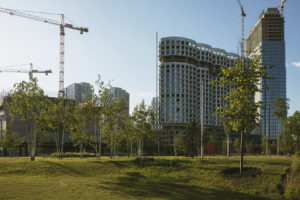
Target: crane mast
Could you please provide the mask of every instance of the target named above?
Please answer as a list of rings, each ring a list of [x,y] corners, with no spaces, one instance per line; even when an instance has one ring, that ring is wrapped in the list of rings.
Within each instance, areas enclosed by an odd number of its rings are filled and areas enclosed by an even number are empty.
[[[245,57],[245,51],[244,49],[245,45],[244,30],[244,19],[246,15],[246,12],[245,14],[244,9],[240,1],[241,0],[237,0],[239,4],[241,10],[242,22],[242,35],[241,50],[241,57]]]
[[[88,32],[88,28],[82,27],[76,27],[71,24],[65,23],[64,18],[64,14],[61,14],[61,22],[59,22],[55,20],[33,15],[17,10],[5,8],[0,7],[0,12],[8,14],[12,16],[17,16],[29,19],[46,23],[59,26],[60,28],[60,48],[59,75],[59,96],[64,96],[64,60],[65,50],[64,46],[65,28],[76,30],[80,32],[80,34],[83,34],[83,32]]]

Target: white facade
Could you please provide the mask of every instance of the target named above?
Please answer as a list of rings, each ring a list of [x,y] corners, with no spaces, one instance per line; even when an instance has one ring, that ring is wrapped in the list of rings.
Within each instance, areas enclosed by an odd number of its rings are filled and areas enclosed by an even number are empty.
[[[204,126],[215,127],[222,127],[222,123],[220,117],[215,115],[217,107],[225,104],[223,96],[229,88],[210,84],[211,81],[218,79],[218,74],[221,66],[227,67],[231,67],[235,65],[235,61],[240,57],[236,54],[226,52],[225,50],[214,48],[208,45],[199,43],[189,39],[180,37],[167,37],[161,39],[159,45],[160,66],[159,67],[159,91],[160,113],[160,124],[168,129],[165,134],[169,141],[169,144],[172,145],[172,138],[179,132],[183,130],[182,128],[187,124],[194,121],[200,124],[201,118],[201,84],[203,84],[203,122]],[[180,129],[173,128],[177,126]]]
[[[161,38],[159,49],[160,47],[160,58],[161,64],[159,68],[160,75],[159,75],[160,110],[160,120],[162,124],[167,123],[189,123],[193,121],[200,123],[200,113],[201,81],[203,85],[203,105],[204,125],[211,126],[222,126],[220,118],[214,114],[218,106],[224,105],[224,100],[222,96],[227,91],[227,87],[218,87],[220,86],[210,84],[210,81],[218,79],[217,75],[218,71],[221,66],[230,67],[235,65],[235,61],[238,57],[238,55],[232,53],[228,53],[221,49],[213,48],[209,45],[201,44],[189,39],[178,37]]]

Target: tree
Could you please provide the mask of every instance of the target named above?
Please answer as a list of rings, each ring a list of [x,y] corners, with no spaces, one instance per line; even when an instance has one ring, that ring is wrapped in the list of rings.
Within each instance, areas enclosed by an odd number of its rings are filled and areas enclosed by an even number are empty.
[[[274,105],[276,108],[273,112],[274,115],[281,121],[282,127],[284,127],[284,123],[287,117],[287,113],[289,108],[289,104],[288,103],[289,99],[280,97],[277,97],[274,101]],[[281,133],[279,131],[279,124],[278,122],[277,139],[277,156],[279,155],[280,147],[280,137]]]
[[[53,132],[55,136],[55,140],[57,153],[57,157],[60,159],[63,159],[64,148],[64,144],[65,132],[67,131],[71,131],[71,125],[73,118],[73,112],[75,107],[74,102],[73,100],[65,100],[62,96],[54,99],[48,98],[45,99],[46,103],[47,101],[47,106],[45,107],[44,120],[44,126],[43,124],[44,129]]]
[[[284,130],[286,141],[286,145],[289,145],[293,148],[290,148],[288,153],[290,153],[294,152],[298,150],[298,146],[300,143],[300,111],[295,111],[295,113],[291,116],[288,117],[285,122],[285,130]]]
[[[201,141],[200,129],[197,124],[196,122],[193,122],[189,123],[185,132],[182,132],[175,136],[174,143],[174,151],[176,148],[176,154],[177,152],[178,151],[182,152],[187,156],[194,157],[200,149],[200,139]]]
[[[4,135],[3,137],[0,141],[0,147],[2,147],[4,151],[4,155],[6,155],[7,149],[13,147],[11,148],[16,147],[23,141],[23,138],[22,138],[16,133],[12,131],[11,130],[9,126],[5,132],[4,131]]]
[[[80,147],[80,157],[83,158],[84,154],[84,146],[87,142],[91,140],[91,136],[88,133],[87,128],[88,118],[87,114],[88,114],[86,105],[83,103],[76,105],[73,114],[73,119],[71,123],[71,137],[74,142]]]
[[[226,86],[230,88],[226,94],[224,99],[230,103],[227,105],[221,106],[217,108],[217,113],[223,118],[225,117],[229,119],[229,123],[232,127],[233,130],[240,134],[241,139],[240,152],[240,176],[243,172],[243,154],[244,156],[243,145],[244,147],[243,138],[244,134],[249,132],[258,125],[259,116],[258,109],[261,108],[263,102],[257,102],[253,101],[253,97],[254,97],[256,93],[260,93],[262,90],[258,86],[261,78],[269,78],[266,74],[266,67],[261,61],[261,55],[255,54],[251,57],[251,61],[249,61],[242,59],[237,63],[235,67],[222,67],[219,76],[221,78],[212,82],[222,87],[226,87]]]
[[[101,80],[101,76],[99,75],[98,74],[98,78],[95,84],[96,86],[96,94],[93,98],[96,100],[95,104],[96,103],[95,107],[97,107],[97,111],[95,113],[94,111],[95,117],[94,119],[98,121],[98,127],[99,127],[98,131],[98,135],[96,138],[96,148],[98,147],[98,151],[96,149],[96,153],[97,159],[100,159],[101,155],[102,141],[102,134],[104,127],[105,117],[106,113],[109,113],[109,104],[110,98],[108,86],[106,86],[104,82]]]
[[[132,115],[134,122],[135,136],[137,140],[138,151],[138,155],[140,158],[143,154],[144,139],[150,136],[151,138],[155,133],[155,131],[153,126],[153,122],[155,119],[155,113],[153,113],[150,106],[146,106],[144,100],[142,100],[142,102],[134,108]]]
[[[11,100],[6,102],[6,106],[7,106],[9,110],[9,114],[12,119],[13,120],[20,117],[21,121],[25,122],[28,126],[28,130],[26,137],[29,150],[30,148],[31,161],[35,160],[37,141],[37,139],[42,137],[43,133],[42,125],[44,122],[44,116],[46,104],[44,93],[42,89],[38,85],[38,81],[35,77],[28,82],[24,81],[20,83],[15,84],[11,96]]]
[[[114,158],[116,151],[117,148],[124,136],[123,134],[125,129],[125,120],[127,113],[128,108],[124,99],[125,98],[120,98],[119,100],[115,99],[112,99],[110,103],[105,108],[105,120],[104,131],[106,138],[108,142],[108,146],[110,149],[110,158]]]
[[[174,148],[175,156],[176,156],[180,153],[185,153],[187,156],[187,152],[186,147],[184,143],[184,140],[185,134],[182,132],[178,133],[174,138]]]
[[[224,127],[224,132],[226,136],[226,148],[227,146],[226,151],[227,156],[229,159],[230,153],[230,138],[232,130],[232,127],[229,122],[229,119],[225,117],[223,117],[222,119],[223,129]]]

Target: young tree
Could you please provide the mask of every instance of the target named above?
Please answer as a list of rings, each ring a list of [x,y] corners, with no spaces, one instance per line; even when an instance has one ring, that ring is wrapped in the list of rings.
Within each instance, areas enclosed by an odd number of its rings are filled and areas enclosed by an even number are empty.
[[[55,136],[56,147],[57,151],[57,156],[59,159],[63,159],[64,148],[64,144],[65,132],[71,130],[71,124],[73,120],[73,112],[75,107],[74,102],[73,100],[65,100],[64,97],[60,97],[56,99],[46,99],[47,105],[45,108],[44,117],[44,123],[43,127],[47,130],[53,132]]]
[[[281,122],[283,128],[284,127],[284,123],[287,117],[287,113],[289,108],[289,104],[288,103],[289,99],[280,97],[277,97],[274,102],[274,105],[276,108],[273,113]],[[277,142],[277,156],[279,155],[280,147],[280,137],[281,133],[279,131],[279,125],[278,123]]]
[[[230,89],[225,96],[225,100],[229,101],[229,105],[225,105],[217,108],[217,113],[223,118],[228,116],[230,120],[229,123],[232,127],[233,130],[240,134],[241,138],[240,153],[240,176],[243,172],[243,157],[244,153],[243,148],[244,144],[243,141],[243,137],[245,133],[249,133],[252,129],[258,125],[259,116],[258,109],[262,106],[262,102],[257,102],[253,101],[254,94],[261,92],[261,90],[258,86],[261,78],[269,78],[266,74],[266,67],[261,61],[261,55],[254,54],[251,58],[251,62],[242,59],[241,61],[237,63],[235,67],[222,67],[219,75],[220,79],[214,81],[214,83],[222,87],[229,86]]]
[[[295,113],[291,116],[288,117],[285,122],[285,129],[284,131],[286,139],[287,144],[285,145],[290,145],[292,148],[289,153],[295,152],[298,151],[298,146],[300,143],[300,111],[295,111]],[[295,147],[294,152],[293,149],[294,145]]]
[[[73,114],[73,119],[71,123],[71,137],[80,148],[80,157],[83,158],[84,156],[84,147],[87,143],[87,142],[91,140],[91,136],[88,133],[87,128],[88,118],[87,114],[88,114],[85,104],[78,104],[75,108]]]
[[[35,160],[37,141],[37,139],[41,137],[44,132],[41,127],[41,125],[44,121],[43,116],[44,118],[43,112],[45,112],[46,103],[44,93],[42,89],[38,85],[38,81],[35,77],[28,82],[24,81],[20,83],[15,84],[11,96],[11,100],[6,102],[6,106],[7,106],[9,110],[9,114],[13,120],[18,117],[20,117],[21,121],[25,122],[28,126],[28,131],[26,137],[29,149],[30,149],[31,161]]]
[[[118,100],[112,99],[110,103],[105,109],[105,119],[106,119],[104,128],[104,132],[108,141],[108,146],[110,149],[110,158],[114,158],[116,150],[124,135],[121,133],[124,133],[125,127],[125,120],[127,113],[127,108],[128,108],[125,102],[124,98],[122,98]]]
[[[153,127],[153,122],[155,119],[155,115],[152,111],[150,106],[146,106],[144,100],[142,100],[142,102],[134,108],[134,112],[133,110],[132,116],[134,120],[134,126],[136,134],[137,143],[138,149],[138,155],[140,158],[143,154],[143,149],[144,139],[148,136],[152,137],[154,135],[155,131]]]

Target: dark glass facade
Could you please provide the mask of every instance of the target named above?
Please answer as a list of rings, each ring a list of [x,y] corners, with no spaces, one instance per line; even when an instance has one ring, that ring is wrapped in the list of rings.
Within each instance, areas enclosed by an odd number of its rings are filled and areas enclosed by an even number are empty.
[[[262,116],[261,121],[261,134],[269,139],[277,139],[277,133],[281,132],[282,130],[281,122],[273,114],[275,107],[270,104],[274,103],[275,98],[279,96],[286,99],[286,78],[285,55],[285,41],[262,41],[261,44],[262,51],[263,53],[262,62],[272,67],[267,70],[268,75],[273,78],[269,80],[264,79],[260,82],[264,92],[261,93],[261,99],[268,103],[263,108],[261,112]],[[268,89],[264,89],[265,84]]]

